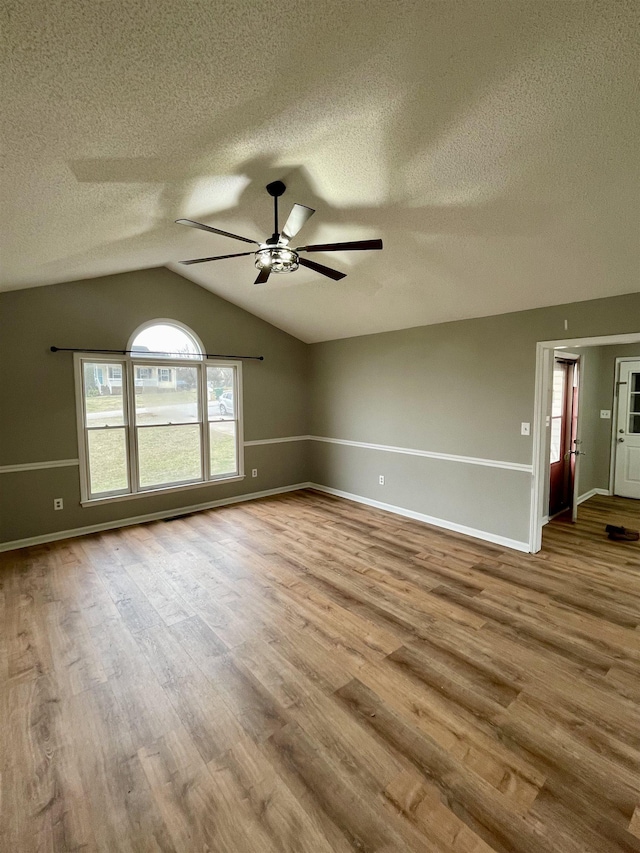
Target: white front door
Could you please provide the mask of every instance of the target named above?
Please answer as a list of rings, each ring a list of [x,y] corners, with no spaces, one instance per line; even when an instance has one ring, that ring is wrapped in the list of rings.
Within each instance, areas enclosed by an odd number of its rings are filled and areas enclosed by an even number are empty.
[[[616,451],[614,481],[614,495],[640,499],[640,361],[620,362],[620,371],[618,387],[618,409],[615,438]]]

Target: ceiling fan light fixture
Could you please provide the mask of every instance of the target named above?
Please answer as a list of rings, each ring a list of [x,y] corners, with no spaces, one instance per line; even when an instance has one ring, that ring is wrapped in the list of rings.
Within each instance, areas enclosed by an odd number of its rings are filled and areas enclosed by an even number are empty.
[[[299,261],[297,253],[288,247],[270,246],[262,246],[255,254],[255,266],[259,269],[269,269],[274,273],[288,273],[297,270],[299,266]]]

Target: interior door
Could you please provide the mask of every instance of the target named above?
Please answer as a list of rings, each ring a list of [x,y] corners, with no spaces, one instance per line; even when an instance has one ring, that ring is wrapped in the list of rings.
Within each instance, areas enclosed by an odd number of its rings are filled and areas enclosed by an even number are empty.
[[[556,357],[554,361],[552,399],[550,463],[549,514],[550,518],[571,509],[574,521],[576,506],[574,499],[576,471],[576,459],[580,452],[578,448],[579,440],[577,436],[578,370],[576,361]]]
[[[578,435],[578,414],[581,376],[580,359],[574,362],[572,397],[571,432],[570,451],[569,449],[570,463],[573,467],[572,472],[572,484],[571,488],[572,510],[572,522],[577,522],[579,489],[578,485],[579,479],[580,460],[584,453],[581,447],[582,442]]]
[[[618,389],[618,406],[616,428],[614,482],[614,493],[619,496],[640,499],[640,361],[620,362]]]

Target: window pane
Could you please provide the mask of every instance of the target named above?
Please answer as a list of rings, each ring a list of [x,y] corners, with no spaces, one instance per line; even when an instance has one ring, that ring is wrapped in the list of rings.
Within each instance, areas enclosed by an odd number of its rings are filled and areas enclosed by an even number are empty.
[[[195,340],[185,331],[178,327],[166,324],[159,324],[146,328],[135,337],[131,350],[143,353],[148,353],[150,357],[193,358],[200,358],[200,350]]]
[[[125,428],[119,429],[96,429],[87,431],[88,442],[90,485],[90,491],[93,496],[102,493],[128,489],[127,462]]]
[[[552,413],[552,417],[562,416],[565,388],[565,379],[566,371],[563,365],[557,363],[554,365],[553,378]]]
[[[198,412],[198,367],[157,367],[136,367],[135,391],[136,409],[136,424],[141,425],[150,425],[176,423],[195,423],[199,421]]]
[[[164,485],[186,481],[202,479],[200,441],[200,426],[195,424],[180,426],[162,426],[137,429],[140,485],[144,487],[155,485]]]
[[[552,418],[551,427],[551,442],[550,461],[552,464],[560,461],[561,455],[561,435],[562,417]]]
[[[235,402],[234,379],[235,367],[207,367],[208,416],[210,420],[217,420],[221,418],[229,418],[234,419],[237,415]]]
[[[122,363],[94,363],[84,362],[84,371],[83,375],[86,418],[86,426],[91,427],[106,426],[124,426]]]
[[[237,474],[236,437],[236,426],[233,421],[209,423],[210,449],[210,472],[212,477],[228,474]]]

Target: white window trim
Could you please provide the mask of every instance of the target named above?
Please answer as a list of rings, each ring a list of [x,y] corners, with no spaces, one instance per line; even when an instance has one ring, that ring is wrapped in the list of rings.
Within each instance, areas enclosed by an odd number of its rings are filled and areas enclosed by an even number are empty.
[[[144,353],[140,353],[141,357],[128,355],[112,356],[79,352],[74,354],[74,365],[76,400],[76,417],[81,495],[81,506],[90,506],[206,487],[217,484],[239,481],[245,478],[244,465],[244,433],[242,392],[243,386],[241,361],[208,358],[204,355],[186,359],[165,359],[158,357],[145,358]],[[137,428],[126,419],[135,409],[135,366],[184,367],[200,365],[200,407],[198,424],[201,429],[201,479],[178,484],[141,487],[138,482],[137,471]],[[118,491],[92,496],[90,490],[89,463],[85,409],[85,403],[82,365],[86,361],[93,363],[122,364],[123,396],[126,400],[124,429],[127,440],[127,457],[129,488],[128,492]],[[236,425],[237,471],[230,475],[210,476],[209,423],[208,408],[207,367],[234,367],[236,412],[233,419]],[[200,347],[199,339],[189,329],[169,320],[158,320],[143,326],[159,323],[178,326],[193,337]]]

